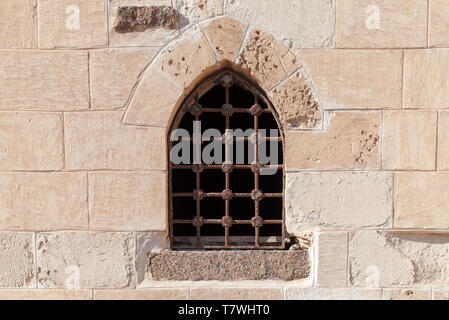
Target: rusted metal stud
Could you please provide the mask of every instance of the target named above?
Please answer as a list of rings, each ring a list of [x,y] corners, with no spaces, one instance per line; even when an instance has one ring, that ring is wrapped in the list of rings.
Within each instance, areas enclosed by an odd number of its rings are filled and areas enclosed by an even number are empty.
[[[222,196],[223,200],[231,200],[233,196],[233,194],[232,190],[228,189],[227,189],[222,192]]]
[[[253,105],[250,109],[250,112],[252,116],[258,116],[262,115],[263,111],[262,107],[258,104]]]
[[[192,164],[192,171],[195,173],[202,173],[204,171],[204,167],[202,165],[198,164],[194,164],[193,166]]]
[[[223,116],[232,116],[234,112],[234,109],[232,105],[230,104],[223,104],[222,108],[222,112],[221,112]]]
[[[192,219],[192,223],[194,227],[202,227],[204,224],[204,218],[200,216],[196,216]]]
[[[197,116],[201,116],[203,113],[203,109],[202,105],[198,103],[195,103],[188,108],[191,115],[196,117]]]
[[[251,163],[251,171],[254,173],[259,173],[262,166],[258,161],[256,161]]]
[[[256,201],[260,201],[263,200],[264,196],[264,193],[260,190],[253,190],[251,194],[251,196],[252,200]]]
[[[234,79],[233,81],[233,76],[227,73],[226,72],[219,80],[219,82],[223,87],[228,88],[232,87],[233,85]]]
[[[222,226],[226,228],[231,228],[233,225],[233,218],[229,216],[224,216],[222,219]]]
[[[223,162],[222,167],[222,171],[225,173],[231,173],[233,170],[233,164],[229,162]]]
[[[203,190],[197,189],[193,191],[193,196],[194,200],[203,200],[204,198],[204,194]]]
[[[261,228],[263,226],[264,222],[263,218],[259,216],[257,216],[252,218],[251,223],[254,228]]]

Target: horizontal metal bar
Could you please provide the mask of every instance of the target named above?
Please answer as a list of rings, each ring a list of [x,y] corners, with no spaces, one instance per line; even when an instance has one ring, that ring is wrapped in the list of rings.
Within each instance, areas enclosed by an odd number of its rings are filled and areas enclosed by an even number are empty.
[[[222,198],[223,194],[220,192],[211,192],[209,193],[205,193],[202,195],[206,198]],[[253,194],[249,193],[233,193],[232,196],[234,198],[251,198]],[[280,193],[266,193],[262,196],[265,198],[282,198],[284,194]],[[186,197],[192,197],[193,199],[193,193],[184,193],[180,192],[182,193],[173,193],[172,196],[175,197],[179,198]]]
[[[201,110],[202,110],[203,113],[222,113],[224,109],[220,108],[211,108],[205,107],[203,106]],[[234,113],[246,113],[250,114],[251,112],[250,108],[236,108],[232,107],[234,108],[232,109]],[[262,112],[265,113],[273,113],[268,109],[262,109]]]
[[[222,170],[222,165],[201,165],[201,168],[205,170]],[[193,169],[195,165],[172,165],[172,169],[178,170],[182,170]],[[232,169],[242,170],[247,169],[252,169],[251,165],[242,164],[238,164],[236,165],[232,165]],[[260,167],[266,169],[277,169],[281,170],[284,166],[282,164],[276,165],[262,165],[261,163]]]
[[[215,224],[221,225],[223,220],[219,219],[204,219],[203,223],[206,224]],[[193,224],[193,220],[185,219],[175,219],[174,221],[173,219],[173,224]],[[249,220],[233,220],[233,224],[240,225],[251,225],[253,221]],[[272,219],[270,220],[264,220],[263,224],[268,224],[272,225],[277,224],[283,224],[283,220],[276,220]]]

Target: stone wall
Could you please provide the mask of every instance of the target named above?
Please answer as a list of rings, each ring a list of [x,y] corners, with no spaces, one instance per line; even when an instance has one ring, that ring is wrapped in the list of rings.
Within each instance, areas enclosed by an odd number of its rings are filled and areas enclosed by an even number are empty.
[[[0,0],[0,299],[202,299],[206,298],[231,299],[449,299],[449,31],[449,1],[440,0],[327,0]],[[182,99],[199,80],[223,66],[235,68],[255,80],[267,93],[280,117],[285,135],[286,187],[285,209],[288,233],[299,238],[309,234],[310,277],[299,281],[155,281],[148,269],[148,254],[167,250],[167,159],[165,149],[167,129]],[[146,6],[160,9],[143,10],[137,23],[116,25],[121,22],[133,22],[133,11],[119,12],[125,6]]]

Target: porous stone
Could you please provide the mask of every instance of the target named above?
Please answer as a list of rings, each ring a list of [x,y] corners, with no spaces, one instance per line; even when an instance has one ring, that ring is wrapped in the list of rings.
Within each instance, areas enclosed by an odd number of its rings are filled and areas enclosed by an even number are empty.
[[[435,170],[436,161],[437,127],[437,112],[415,111],[385,111],[383,115],[382,164],[383,170]]]
[[[329,286],[330,287],[346,287],[347,283],[347,277],[348,257],[347,253],[348,245],[348,232],[325,232],[319,234],[318,243],[318,254],[317,277],[317,285],[323,287]]]
[[[449,3],[444,0],[429,0],[429,46],[435,47],[436,46],[445,46],[449,45],[449,36],[447,31],[449,28],[449,22],[447,18],[449,14]]]
[[[66,168],[74,170],[78,169],[85,170],[93,169],[102,170],[108,169],[127,170],[166,170],[165,141],[165,129],[159,128],[132,127],[121,124],[122,112],[106,111],[105,112],[81,113],[65,113],[64,117],[65,129],[65,150]]]
[[[127,233],[74,232],[58,232],[37,234],[38,276],[38,288],[71,288],[70,286],[79,284],[79,288],[120,288],[135,287],[135,273],[134,263],[135,251],[135,238],[133,234]],[[79,282],[76,278],[79,273]]]
[[[140,32],[150,28],[162,28],[173,29],[177,28],[178,22],[178,13],[172,6],[151,6],[147,7],[141,6],[126,6],[124,7],[119,7],[117,13],[117,18],[114,30],[119,33]]]
[[[430,300],[432,299],[431,290],[429,289],[383,289],[383,300]]]
[[[449,173],[445,172],[396,172],[394,185],[395,195],[395,218],[394,225],[399,228],[440,229],[449,228]]]
[[[443,111],[439,113],[438,130],[437,164],[437,170],[449,170],[449,112],[443,112]]]
[[[269,92],[269,96],[278,113],[279,118],[282,124],[287,127],[310,128],[316,128],[321,121],[322,115],[322,110],[314,95],[311,83],[305,79],[300,70],[284,82]]]
[[[39,0],[39,17],[38,21],[39,25],[39,48],[51,49],[54,48],[88,48],[104,46],[108,45],[106,6],[104,0]]]
[[[87,175],[83,173],[66,173],[58,172],[48,173],[14,172],[9,173],[3,172],[0,176],[0,219],[0,230],[21,230],[31,231],[73,229],[87,229]]]
[[[189,300],[189,288],[152,288],[154,289],[130,290],[94,290],[94,299],[97,300]]]
[[[239,20],[247,22],[271,33],[293,48],[302,48],[333,47],[335,40],[335,9],[336,1],[332,0],[316,0],[312,1],[304,0],[278,0],[274,1],[258,0],[227,0],[226,12],[232,17],[238,18]],[[294,15],[292,19],[288,18]]]
[[[301,288],[289,287],[284,289],[285,293],[285,298],[288,300],[381,300],[381,289],[372,289],[350,288]]]
[[[295,55],[285,46],[271,35],[265,33],[258,29],[252,29],[242,51],[236,61],[237,64],[251,75],[258,83],[262,88],[268,91],[281,81],[285,76],[297,70],[300,66],[296,59]]]
[[[1,0],[0,5],[0,48],[36,48],[37,41],[36,40],[36,12],[37,0],[28,0],[24,1],[10,0]]]
[[[63,134],[62,115],[55,113],[10,112],[0,112],[0,145],[0,170],[60,170],[63,166]]]
[[[12,233],[0,232],[0,287],[17,288],[27,288],[35,286],[35,256],[34,243],[35,241],[34,234],[28,233]],[[2,291],[0,289],[0,297]]]
[[[92,294],[92,290],[75,290],[71,289],[67,290],[57,289],[18,289],[16,290],[6,289],[4,290],[0,290],[0,300],[91,300],[93,295]]]
[[[282,289],[280,288],[272,287],[266,288],[262,287],[256,288],[215,288],[208,287],[204,288],[191,288],[190,299],[193,300],[222,300],[226,301],[239,300],[283,300]]]
[[[181,27],[184,27],[190,24],[209,18],[223,14],[223,0],[176,0],[176,5],[178,9],[180,15],[180,19]]]
[[[301,279],[309,277],[310,271],[309,252],[305,250],[290,251],[200,251],[196,252],[166,251],[150,255],[149,260],[149,269],[153,280],[175,280],[179,281],[188,280],[196,281],[221,280],[229,281],[236,280],[283,280],[288,281]]]
[[[149,274],[148,257],[150,253],[157,253],[166,250],[170,249],[170,241],[166,232],[148,232],[144,233],[138,233],[137,236],[136,268],[137,278],[137,285],[141,284],[145,279]]]
[[[289,130],[285,130],[285,161],[287,169],[345,169],[368,168],[380,168],[379,153],[379,147],[381,114],[378,112],[362,113],[356,112],[337,112],[330,115],[330,122],[329,127],[326,132]]]
[[[386,228],[391,227],[393,210],[393,177],[392,173],[382,172],[323,172],[321,173],[288,173],[285,202],[286,212],[286,226],[289,233],[295,234],[305,231],[313,231],[317,229],[342,229],[358,227],[367,227]]]
[[[148,230],[159,231],[164,231],[166,228],[167,204],[166,193],[166,172],[155,171],[153,172],[103,172],[89,173],[89,225],[91,230],[132,231],[144,231]]]
[[[0,52],[0,96],[0,108],[11,110],[40,110],[63,111],[88,109],[89,105],[88,96],[88,53],[83,51],[15,51],[8,50]]]

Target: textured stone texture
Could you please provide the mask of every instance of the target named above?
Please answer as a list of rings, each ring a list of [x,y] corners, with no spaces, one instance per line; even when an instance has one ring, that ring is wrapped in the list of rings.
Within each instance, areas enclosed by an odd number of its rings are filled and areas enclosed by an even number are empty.
[[[16,290],[7,289],[5,290],[0,290],[0,300],[92,300],[92,290],[77,290],[69,289],[71,290],[53,289],[32,289],[28,290],[24,289],[20,289]]]
[[[383,293],[382,298],[385,300],[431,300],[432,298],[431,294],[431,290],[425,289],[383,289]]]
[[[397,172],[395,175],[395,217],[394,226],[400,228],[418,228],[422,229],[427,228],[440,229],[449,228],[449,173],[443,172]]]
[[[341,1],[337,1],[337,21],[336,32],[337,36],[336,47],[355,48],[382,48],[423,47],[427,46],[427,1],[417,0],[380,0],[376,1],[366,0],[345,0]],[[378,13],[378,24],[376,19]]]
[[[285,295],[286,300],[381,300],[381,290],[377,289],[334,288],[301,288],[289,287],[284,289]]]
[[[324,109],[377,109],[400,108],[402,104],[402,51],[382,50],[334,50],[330,51],[318,50],[294,51],[305,67],[317,91],[318,97]]]
[[[0,3],[0,48],[36,48],[36,12],[37,0],[27,0],[23,1],[11,0],[2,0]]]
[[[39,25],[39,48],[43,48],[47,49],[54,48],[90,48],[108,45],[106,8],[104,0],[39,0],[39,17],[38,21]],[[79,10],[79,29],[76,24],[77,14],[75,10]],[[75,7],[79,9],[71,9]]]
[[[84,113],[68,113],[64,114],[65,132],[65,145],[66,169],[79,169],[83,170],[94,169],[143,170],[147,169],[154,170],[166,170],[166,156],[164,151],[165,139],[165,130],[158,128],[149,128],[125,126],[121,124],[122,112],[106,112]]]
[[[154,289],[136,290],[94,290],[94,299],[97,300],[189,300],[189,288],[155,288]]]
[[[87,175],[84,173],[4,173],[0,173],[0,219],[0,229],[5,230],[28,230],[33,231],[63,229],[78,229],[87,228]]]
[[[316,229],[341,229],[359,227],[369,227],[386,228],[391,227],[391,221],[393,210],[393,177],[392,173],[370,172],[325,172],[321,173],[288,173],[285,201],[287,232],[297,234],[303,231],[312,231]]]
[[[404,51],[404,108],[437,109],[445,109],[449,108],[449,70],[447,66],[449,63],[449,49],[423,49],[421,50],[410,50]]]
[[[257,29],[252,29],[250,33],[241,53],[236,61],[238,65],[248,72],[256,80],[260,86],[266,90],[270,90],[287,75],[297,70],[300,66],[297,62],[295,56],[280,42],[271,35],[265,33]]]
[[[223,14],[223,0],[175,0],[180,16],[181,27],[209,18]]]
[[[54,113],[6,112],[0,112],[0,170],[60,170],[63,166],[63,134],[62,115]]]
[[[98,173],[89,173],[89,225],[91,230],[134,231],[144,231],[149,230],[162,231],[166,230],[167,203],[166,176],[165,172],[102,172]]]
[[[323,287],[329,286],[330,287],[346,287],[347,283],[347,277],[348,257],[347,253],[348,245],[348,232],[326,232],[319,234],[318,243],[317,285]]]
[[[195,252],[181,251],[165,251],[151,255],[149,261],[149,269],[154,280],[191,280],[195,281],[202,280],[224,280],[228,281],[237,280],[283,280],[288,281],[302,279],[308,277],[310,272],[309,255],[307,250],[296,251],[199,251]]]
[[[222,300],[227,301],[238,300],[282,300],[282,292],[281,288],[270,287],[268,288],[213,288],[210,287],[206,288],[191,288],[190,299],[195,300]]]
[[[135,249],[135,237],[128,233],[105,233],[83,232],[58,232],[58,233],[37,234],[38,274],[38,282],[39,288],[66,288],[72,267],[79,267],[79,282],[80,288],[118,288],[133,287],[135,279],[134,261]]]
[[[294,48],[334,47],[335,38],[335,0],[278,0],[274,1],[258,0],[224,0],[227,1],[226,13],[243,21],[248,22],[261,28],[275,35],[277,39],[282,39],[285,43]]]
[[[168,235],[164,232],[151,232],[149,233],[138,233],[137,236],[136,268],[137,278],[137,285],[141,284],[146,278],[152,278],[149,276],[148,255],[151,253],[155,253],[170,249],[170,241]]]
[[[88,108],[88,53],[81,51],[14,51],[8,50],[0,52],[0,96],[0,109],[17,110],[79,110]]]
[[[115,23],[114,30],[119,33],[140,32],[150,28],[162,28],[173,29],[177,28],[178,22],[178,13],[172,6],[152,6],[148,7],[140,6],[127,6],[125,7],[119,7],[117,13],[117,18]]]
[[[380,287],[391,287],[404,286],[415,287],[447,286],[449,282],[447,276],[449,263],[449,237],[447,233],[435,233],[389,232],[363,231],[354,233],[351,237],[349,242],[350,282],[356,286],[365,286],[370,282],[369,277],[378,277]],[[379,271],[377,276],[374,271]]]
[[[35,241],[34,234],[28,233],[10,233],[0,232],[0,287],[19,288],[25,288],[35,286],[35,256],[34,243]],[[2,291],[0,289],[0,297]]]
[[[383,113],[382,165],[383,170],[434,170],[436,165],[437,123],[437,112],[413,111],[389,111]]]
[[[449,28],[449,20],[446,18],[449,14],[449,3],[444,0],[429,0],[429,46],[445,46],[449,45],[449,35],[447,31]]]
[[[434,289],[433,292],[433,300],[449,300],[449,290],[443,289]]]
[[[449,112],[439,112],[438,135],[438,143],[437,152],[438,150],[437,159],[437,170],[449,170]]]
[[[367,168],[379,168],[379,147],[381,115],[379,112],[362,113],[354,112],[336,112],[331,115],[329,127],[326,132],[313,132],[290,130],[285,130],[285,164],[288,169],[344,169]]]
[[[95,50],[90,53],[90,70],[91,76],[90,80],[91,86],[91,103],[93,109],[110,110],[115,110],[124,108],[132,90],[137,81],[139,76],[151,61],[157,52],[157,48],[139,49],[121,49]]]
[[[244,24],[236,20],[228,18],[220,18],[205,22],[202,26],[204,31],[211,43],[219,60],[226,59],[232,62],[234,62],[236,58],[244,37],[247,26]]]

